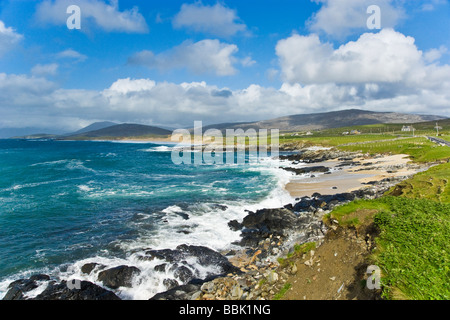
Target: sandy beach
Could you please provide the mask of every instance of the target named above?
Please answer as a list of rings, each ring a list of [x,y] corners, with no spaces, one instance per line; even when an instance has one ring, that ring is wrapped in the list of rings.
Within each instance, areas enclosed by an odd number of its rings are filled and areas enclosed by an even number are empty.
[[[348,166],[336,167],[343,162],[333,159],[319,164],[330,168],[330,174],[312,174],[315,176],[307,179],[303,176],[294,176],[286,186],[287,191],[294,197],[310,196],[316,192],[323,194],[349,192],[370,186],[369,182],[376,181],[380,181],[384,179],[408,176],[413,175],[423,170],[418,165],[409,165],[410,160],[408,155],[401,154],[399,155],[390,155],[378,156],[371,158],[355,158],[353,161],[359,164],[352,166]],[[316,164],[306,164],[305,167],[318,165]]]

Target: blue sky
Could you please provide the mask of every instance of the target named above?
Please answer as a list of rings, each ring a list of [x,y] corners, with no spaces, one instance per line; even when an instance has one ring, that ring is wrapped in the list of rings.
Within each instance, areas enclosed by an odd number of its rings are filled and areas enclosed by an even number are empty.
[[[212,123],[226,121],[260,120],[286,115],[352,108],[386,111],[438,114],[450,116],[450,4],[448,0],[283,0],[279,1],[259,0],[197,1],[159,0],[142,1],[132,0],[46,0],[42,1],[2,0],[0,4],[0,72],[0,128],[32,127],[58,131],[78,128],[95,121],[135,122],[175,127],[188,126],[196,120]],[[81,30],[69,30],[65,23],[69,15],[64,10],[73,3],[81,8]],[[369,30],[366,25],[368,5],[377,4],[381,10],[381,29]]]

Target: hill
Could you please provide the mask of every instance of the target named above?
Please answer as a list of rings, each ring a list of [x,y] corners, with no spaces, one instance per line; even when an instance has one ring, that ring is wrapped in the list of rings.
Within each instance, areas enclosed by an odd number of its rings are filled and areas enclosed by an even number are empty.
[[[359,125],[390,124],[408,124],[446,119],[445,117],[430,115],[422,115],[386,112],[377,112],[354,109],[346,110],[322,113],[306,114],[292,115],[269,120],[255,122],[229,123],[211,125],[203,127],[204,131],[213,128],[221,130],[230,129],[236,129],[240,128],[246,130],[250,128],[258,129],[278,129],[282,132],[309,131],[335,128],[348,127]]]
[[[117,125],[117,123],[106,121],[102,121],[104,122],[96,122],[77,131],[70,133],[64,135],[70,136],[79,135],[93,131],[99,130],[113,126]]]
[[[79,134],[67,136],[61,139],[64,140],[87,140],[105,138],[114,138],[112,139],[124,138],[141,137],[166,136],[170,135],[172,131],[156,127],[144,125],[136,124],[120,124],[107,127],[102,129],[86,132]]]

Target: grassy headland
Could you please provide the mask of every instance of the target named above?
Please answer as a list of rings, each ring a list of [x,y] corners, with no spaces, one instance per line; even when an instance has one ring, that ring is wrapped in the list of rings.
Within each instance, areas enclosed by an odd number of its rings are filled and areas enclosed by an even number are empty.
[[[450,148],[446,146],[439,146],[425,138],[436,134],[431,123],[415,126],[415,136],[409,133],[400,132],[402,125],[389,125],[390,133],[384,125],[362,126],[356,129],[364,133],[355,135],[342,135],[348,128],[344,128],[315,132],[312,136],[287,134],[279,139],[282,144],[303,146],[316,145],[331,147],[347,151],[358,151],[371,154],[407,154],[413,162],[430,164],[431,168],[414,176],[390,189],[383,197],[373,200],[357,200],[336,208],[324,217],[324,221],[337,220],[342,227],[358,229],[361,224],[371,224],[377,229],[376,246],[368,258],[367,264],[378,265],[382,271],[382,297],[386,299],[416,299],[421,300],[450,299],[450,288],[448,284],[450,277],[450,246],[448,241],[450,234]],[[443,139],[449,141],[449,126],[444,126]]]

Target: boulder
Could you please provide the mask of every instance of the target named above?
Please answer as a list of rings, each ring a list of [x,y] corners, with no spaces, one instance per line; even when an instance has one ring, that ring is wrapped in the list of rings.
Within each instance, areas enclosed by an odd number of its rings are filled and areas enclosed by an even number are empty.
[[[228,259],[221,254],[209,248],[202,246],[192,246],[183,244],[174,249],[154,250],[149,250],[145,252],[145,256],[141,258],[152,260],[156,258],[164,261],[168,263],[175,264],[179,267],[183,264],[190,269],[196,268],[193,266],[188,266],[185,262],[186,259],[194,257],[200,265],[205,267],[212,266],[219,267],[223,273],[227,273],[240,272],[240,270],[232,265],[228,260]],[[188,271],[183,268],[179,273],[186,275]]]
[[[106,266],[96,263],[87,263],[81,267],[81,272],[89,275],[95,268],[104,269],[105,267]]]
[[[50,276],[42,274],[32,275],[29,279],[20,279],[13,282],[8,286],[8,291],[2,300],[27,300],[26,295],[29,292],[35,289],[39,286],[39,282],[48,281],[50,280]]]
[[[185,301],[187,300],[191,300],[194,295],[199,291],[200,291],[201,285],[202,284],[185,284],[187,285],[178,286],[171,289],[167,291],[160,293],[157,294],[151,298],[149,299],[152,300],[176,300],[180,301],[181,300]]]
[[[287,171],[293,172],[298,175],[303,174],[314,172],[320,172],[324,173],[325,172],[329,172],[329,168],[324,166],[315,166],[311,167],[293,168],[289,167],[285,168],[282,168]]]
[[[297,223],[297,216],[290,210],[283,208],[279,209],[262,209],[248,215],[244,218],[242,224],[245,228],[250,229],[256,229],[261,232],[265,232],[273,234],[285,235],[285,230],[294,227]]]
[[[51,281],[49,275],[35,275],[27,279],[21,279],[13,282],[9,285],[9,289],[3,300],[121,300],[114,293],[98,286],[90,282],[84,281],[79,281],[79,289],[74,286],[70,285],[65,281],[58,283],[55,281]],[[25,294],[37,288],[42,284],[45,284],[47,281],[47,286],[42,293],[32,298],[28,298]]]
[[[80,289],[73,288],[69,288],[66,281],[62,281],[60,284],[50,283],[48,287],[39,295],[32,300],[120,300],[120,298],[110,291],[87,281],[80,281]]]
[[[106,286],[112,289],[116,289],[120,287],[131,287],[132,283],[133,276],[140,274],[140,270],[135,267],[125,266],[124,265],[113,268],[100,272],[98,276],[98,280],[102,282]]]

